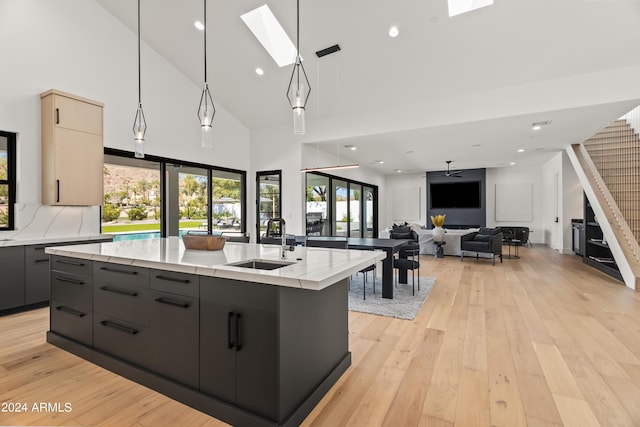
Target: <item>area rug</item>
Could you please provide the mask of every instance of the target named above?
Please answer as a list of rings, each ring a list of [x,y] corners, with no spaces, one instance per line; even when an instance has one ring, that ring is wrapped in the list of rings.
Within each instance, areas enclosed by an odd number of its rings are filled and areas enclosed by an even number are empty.
[[[366,288],[366,301],[363,297],[363,274],[359,273],[352,276],[349,291],[349,310],[366,313],[409,320],[413,320],[422,306],[425,300],[435,283],[435,279],[428,277],[420,277],[420,291],[416,282],[415,296],[412,295],[411,274],[409,273],[408,284],[404,284],[398,283],[398,287],[394,287],[394,298],[390,299],[382,298],[382,278],[380,274],[376,279],[376,294],[373,293],[373,278],[372,273],[368,273]]]

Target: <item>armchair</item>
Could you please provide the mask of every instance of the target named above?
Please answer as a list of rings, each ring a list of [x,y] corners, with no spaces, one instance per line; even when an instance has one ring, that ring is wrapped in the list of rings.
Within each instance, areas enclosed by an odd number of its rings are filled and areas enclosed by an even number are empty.
[[[463,261],[465,251],[466,252],[475,252],[477,260],[479,253],[484,253],[491,254],[492,265],[495,265],[495,257],[497,254],[500,258],[500,262],[502,263],[502,246],[503,234],[499,229],[482,228],[477,232],[472,232],[461,236],[461,261]]]

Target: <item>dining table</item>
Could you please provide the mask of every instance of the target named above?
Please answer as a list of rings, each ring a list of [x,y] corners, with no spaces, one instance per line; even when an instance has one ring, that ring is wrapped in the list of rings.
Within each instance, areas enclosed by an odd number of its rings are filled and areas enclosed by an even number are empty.
[[[402,247],[415,241],[408,239],[369,238],[368,238],[346,237],[348,249],[369,250],[380,250],[385,251],[386,256],[382,263],[382,298],[393,299],[394,282],[393,277],[393,258],[395,253],[399,252]],[[320,237],[310,237],[306,240],[337,241],[344,241],[345,237],[318,236]],[[406,283],[407,277],[405,269],[404,275],[399,274],[399,282]]]

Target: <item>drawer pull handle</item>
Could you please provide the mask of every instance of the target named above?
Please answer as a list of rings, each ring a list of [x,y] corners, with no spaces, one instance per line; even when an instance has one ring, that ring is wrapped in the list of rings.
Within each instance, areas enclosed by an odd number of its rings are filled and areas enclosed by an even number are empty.
[[[167,276],[161,275],[156,275],[155,277],[158,279],[168,281],[176,282],[181,283],[186,283],[184,284],[190,283],[190,280],[188,279],[181,279]]]
[[[111,287],[105,286],[103,286],[99,289],[108,292],[116,293],[119,294],[134,297],[138,296],[138,293],[134,291],[129,291],[129,290]]]
[[[49,258],[41,258],[39,259],[35,259],[34,262],[37,263],[45,262],[49,262]]]
[[[189,308],[191,304],[183,301],[175,300],[168,298],[161,297],[154,300],[159,303],[180,307],[183,308]]]
[[[62,282],[78,285],[84,285],[85,283],[84,281],[80,280],[73,279],[64,277],[56,277],[56,280]]]
[[[80,318],[84,317],[86,314],[76,310],[63,306],[58,306],[57,305],[56,310],[60,311],[76,316]]]
[[[124,332],[134,335],[138,333],[139,331],[133,328],[128,327],[111,321],[104,320],[100,322],[103,326],[108,327]]]
[[[136,275],[139,273],[136,271],[130,271],[121,269],[106,267],[100,267],[101,270],[111,272],[120,273],[125,274]]]
[[[86,265],[82,262],[71,261],[63,260],[56,260],[57,263],[75,266],[82,267]]]

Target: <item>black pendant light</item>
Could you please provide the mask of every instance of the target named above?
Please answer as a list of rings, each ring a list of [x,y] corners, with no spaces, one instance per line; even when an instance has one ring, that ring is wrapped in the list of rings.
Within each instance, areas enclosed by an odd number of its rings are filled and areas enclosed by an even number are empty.
[[[134,147],[135,157],[140,158],[144,158],[144,145],[146,130],[147,127],[141,101],[141,57],[140,53],[141,49],[140,40],[140,0],[138,0],[138,91],[139,99],[138,106],[133,126],[134,140]]]
[[[203,0],[204,4],[204,82],[204,86],[198,111],[198,115],[201,126],[201,139],[202,147],[209,148],[213,146],[213,139],[212,124],[216,111],[208,86],[207,77],[207,23],[206,0]]]
[[[300,26],[299,11],[299,0],[297,0],[297,24],[296,47],[296,58],[287,93],[287,97],[292,108],[293,112],[293,128],[294,134],[305,134],[305,109],[311,90],[308,78],[301,59],[299,47],[299,30]]]

